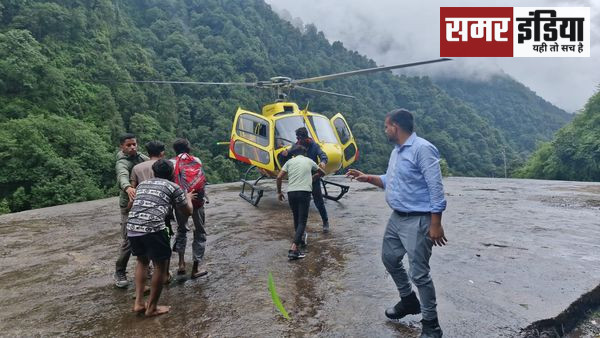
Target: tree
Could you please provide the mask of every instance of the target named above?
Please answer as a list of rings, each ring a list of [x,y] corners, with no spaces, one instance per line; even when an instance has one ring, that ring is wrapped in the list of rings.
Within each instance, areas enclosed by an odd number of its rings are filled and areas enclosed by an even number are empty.
[[[114,157],[109,137],[99,135],[106,134],[92,125],[72,118],[50,115],[46,116],[34,116],[0,123],[0,162],[4,164],[0,168],[0,186],[3,192],[1,198],[5,199],[13,212],[28,209],[105,197],[105,193],[114,183]]]
[[[516,173],[517,177],[588,181],[600,181],[600,92],[596,92],[588,101],[583,111],[578,114],[571,123],[561,129],[552,141],[542,144],[526,163]]]
[[[9,30],[0,34],[0,92],[4,95],[9,95],[24,92],[28,92],[37,87],[45,66],[48,62],[47,58],[41,52],[42,47],[31,34],[31,32],[24,30]]]

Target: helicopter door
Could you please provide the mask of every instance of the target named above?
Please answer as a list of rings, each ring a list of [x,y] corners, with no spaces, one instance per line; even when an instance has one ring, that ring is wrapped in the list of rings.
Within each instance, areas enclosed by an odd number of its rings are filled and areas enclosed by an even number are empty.
[[[332,126],[334,130],[339,142],[342,146],[343,153],[342,162],[342,167],[346,168],[358,159],[358,149],[355,140],[345,119],[341,113],[337,113],[330,121]]]
[[[229,153],[230,158],[268,170],[274,171],[273,146],[273,123],[262,116],[252,112],[243,110],[238,108],[234,120],[231,137]]]

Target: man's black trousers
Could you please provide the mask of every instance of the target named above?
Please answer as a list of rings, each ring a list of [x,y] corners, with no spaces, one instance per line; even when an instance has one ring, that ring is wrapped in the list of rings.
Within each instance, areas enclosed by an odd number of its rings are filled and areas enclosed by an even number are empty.
[[[302,242],[302,240],[305,230],[307,222],[309,208],[311,197],[311,192],[307,191],[292,191],[288,193],[288,198],[289,204],[292,210],[294,222],[295,235],[294,239],[294,243],[298,245]]]

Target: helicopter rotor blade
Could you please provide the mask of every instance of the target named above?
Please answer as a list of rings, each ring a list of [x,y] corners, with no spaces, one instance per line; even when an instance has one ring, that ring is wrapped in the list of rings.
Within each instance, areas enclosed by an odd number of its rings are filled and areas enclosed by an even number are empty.
[[[135,83],[140,83],[163,84],[181,84],[204,85],[212,85],[233,86],[238,86],[257,87],[265,84],[242,82],[208,82],[186,81],[177,81],[155,80],[131,80],[129,81],[120,81],[118,82]]]
[[[354,96],[343,94],[332,92],[321,90],[310,88],[299,86],[294,86],[293,89],[297,89],[302,91],[319,93],[322,94],[332,95],[337,96],[349,98],[355,98]]]
[[[365,69],[358,70],[339,73],[296,80],[292,80],[292,84],[297,84],[317,82],[335,79],[348,76],[363,74],[388,70],[404,68],[422,65],[441,62],[452,60],[448,58],[441,58],[439,59],[431,60],[413,63],[401,64],[390,66],[384,66]]]

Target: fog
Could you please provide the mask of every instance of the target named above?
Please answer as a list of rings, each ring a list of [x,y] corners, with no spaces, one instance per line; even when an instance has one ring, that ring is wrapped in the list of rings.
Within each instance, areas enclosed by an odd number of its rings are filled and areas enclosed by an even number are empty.
[[[342,42],[346,48],[357,51],[376,61],[379,65],[388,65],[436,58],[440,57],[439,44],[439,7],[474,7],[483,6],[482,1],[466,0],[428,0],[420,2],[392,0],[306,0],[302,1],[282,0],[266,0],[280,16],[300,28],[307,24],[314,24],[332,42],[338,40]],[[578,6],[591,7],[591,58],[454,58],[455,61],[398,71],[406,74],[484,79],[490,75],[503,72],[523,83],[548,101],[570,112],[574,112],[582,108],[589,97],[597,90],[600,83],[600,72],[598,39],[600,35],[600,2],[586,0],[572,1],[548,0],[520,0],[510,1],[486,0],[485,6],[511,7]]]

